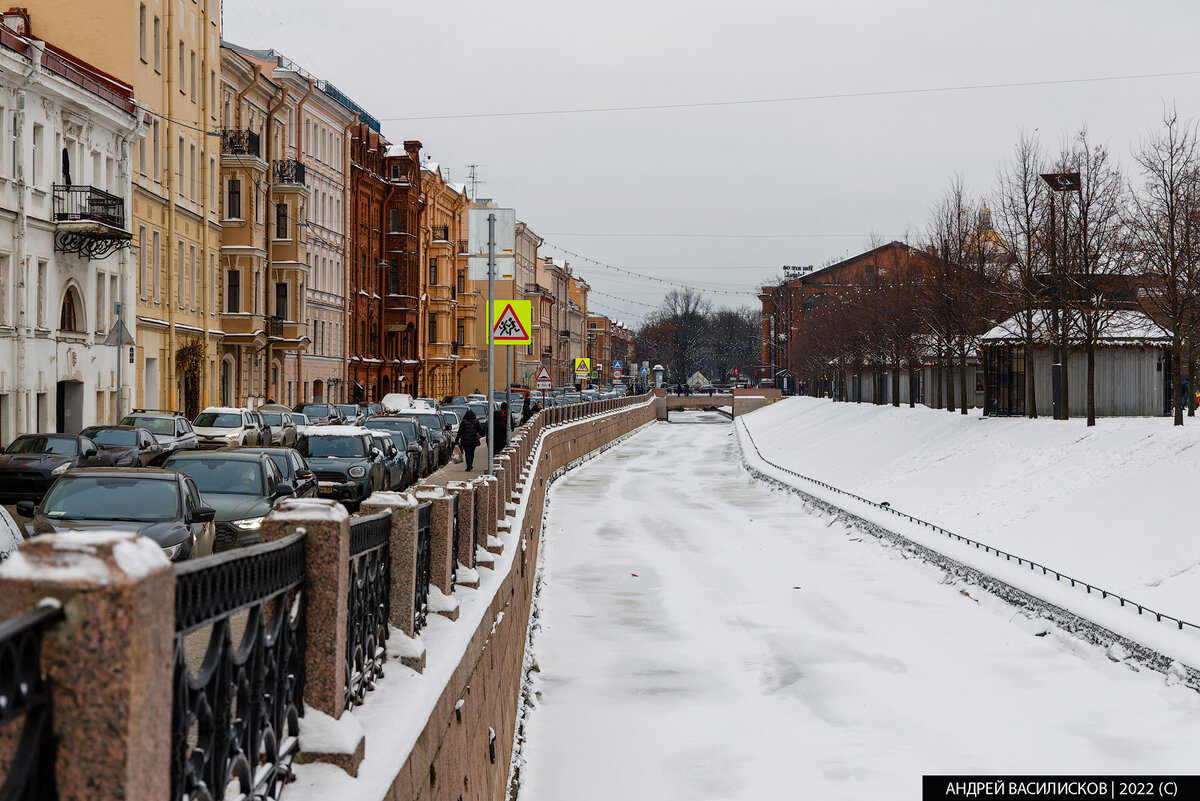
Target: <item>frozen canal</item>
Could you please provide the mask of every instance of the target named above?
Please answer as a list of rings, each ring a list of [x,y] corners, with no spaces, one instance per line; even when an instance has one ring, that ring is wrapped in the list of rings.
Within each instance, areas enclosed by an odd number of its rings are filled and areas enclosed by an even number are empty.
[[[552,489],[545,536],[541,628],[535,635],[537,707],[530,714],[520,801],[815,798],[826,799],[919,799],[921,774],[1193,773],[1200,697],[1157,673],[1139,672],[989,596],[872,539],[809,513],[796,496],[758,484],[739,464],[729,424],[659,424],[563,477]],[[717,420],[714,414],[672,414],[672,420]]]

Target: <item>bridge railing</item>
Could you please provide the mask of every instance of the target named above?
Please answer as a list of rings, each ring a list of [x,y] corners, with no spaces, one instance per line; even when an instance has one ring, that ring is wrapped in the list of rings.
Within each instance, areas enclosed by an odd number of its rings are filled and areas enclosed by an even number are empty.
[[[42,641],[48,629],[65,619],[60,604],[48,604],[21,614],[0,624],[0,737],[17,744],[12,760],[0,766],[5,774],[0,787],[0,798],[45,800],[58,799],[55,766],[54,708],[51,682],[42,669]]]
[[[350,525],[350,552],[347,600],[346,673],[346,710],[351,710],[365,701],[367,692],[374,689],[377,679],[383,676],[389,627],[391,571],[389,552],[391,516],[383,512],[356,518]]]

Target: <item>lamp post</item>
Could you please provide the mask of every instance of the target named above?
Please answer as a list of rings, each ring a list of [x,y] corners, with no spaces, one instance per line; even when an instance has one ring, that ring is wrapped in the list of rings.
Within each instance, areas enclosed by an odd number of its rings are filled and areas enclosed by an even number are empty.
[[[1060,320],[1060,299],[1063,286],[1058,262],[1054,196],[1052,193],[1050,205],[1050,229],[1051,263],[1056,285],[1051,303],[1052,369],[1051,377],[1053,412],[1053,419],[1066,419],[1069,413],[1062,402],[1062,354],[1059,347],[1060,333]],[[1053,193],[1077,192],[1081,191],[1080,173],[1076,172],[1040,174]],[[1067,228],[1066,201],[1064,197],[1063,205],[1064,239],[1064,252],[1066,248]],[[1032,369],[1032,365],[1026,365],[1027,370]],[[1025,399],[1028,404],[1032,399]]]

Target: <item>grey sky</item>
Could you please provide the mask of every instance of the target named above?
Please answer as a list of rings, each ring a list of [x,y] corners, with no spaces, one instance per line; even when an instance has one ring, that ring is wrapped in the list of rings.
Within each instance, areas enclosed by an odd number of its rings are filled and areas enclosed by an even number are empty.
[[[864,249],[869,233],[896,238],[921,225],[930,204],[959,172],[973,192],[987,196],[1021,129],[1038,130],[1049,150],[1082,124],[1128,163],[1129,148],[1160,119],[1164,103],[1175,103],[1184,118],[1199,117],[1200,76],[701,108],[554,115],[403,121],[397,118],[757,99],[1200,70],[1194,42],[1200,10],[1195,0],[937,0],[808,2],[804,0],[608,0],[604,2],[348,0],[338,6],[314,0],[224,0],[224,37],[247,46],[274,47],[332,82],[381,119],[390,140],[420,139],[429,155],[463,182],[467,163],[481,164],[479,194],[511,207],[551,244],[609,264],[705,288],[750,291],[785,265],[815,263]],[[656,304],[669,286],[628,278],[567,256],[595,289],[624,299],[593,297],[597,309],[634,324],[647,309],[629,301]],[[742,234],[736,238],[610,236],[633,234]],[[712,295],[716,305],[758,304],[751,296]]]

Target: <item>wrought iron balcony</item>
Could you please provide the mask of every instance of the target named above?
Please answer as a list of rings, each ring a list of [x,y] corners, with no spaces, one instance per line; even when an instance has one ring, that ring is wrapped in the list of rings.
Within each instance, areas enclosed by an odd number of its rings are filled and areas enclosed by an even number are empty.
[[[258,133],[245,129],[222,129],[222,154],[245,155],[260,157],[261,153],[260,137]]]
[[[559,330],[559,337],[563,339],[569,339],[571,336],[571,330]]]
[[[95,222],[122,231],[126,231],[124,203],[121,198],[90,186],[66,185],[53,185],[54,213],[55,222]]]
[[[306,182],[306,172],[304,164],[294,159],[273,161],[274,182],[278,184],[303,186]]]
[[[431,226],[432,238],[435,241],[449,241],[449,225],[434,225],[436,226]]]
[[[468,239],[457,239],[456,242],[456,247],[457,253],[462,254],[468,254]]]
[[[268,338],[282,338],[284,334],[284,317],[272,315],[266,318],[266,330]]]

